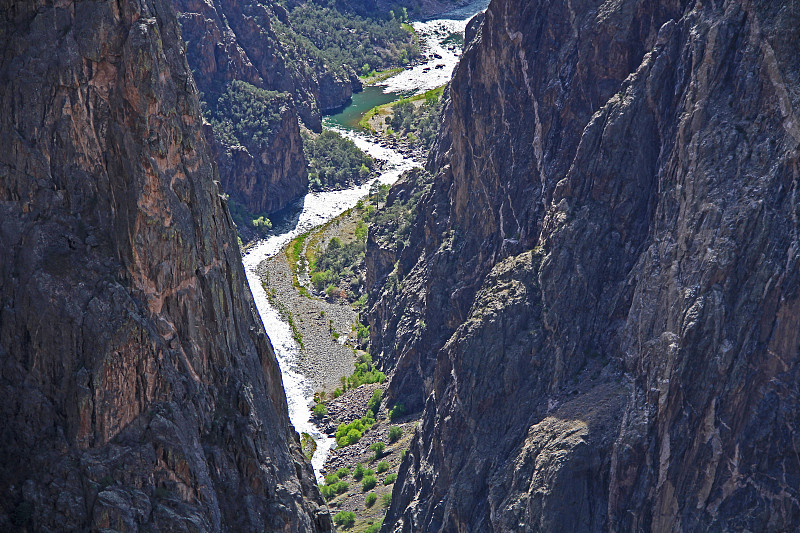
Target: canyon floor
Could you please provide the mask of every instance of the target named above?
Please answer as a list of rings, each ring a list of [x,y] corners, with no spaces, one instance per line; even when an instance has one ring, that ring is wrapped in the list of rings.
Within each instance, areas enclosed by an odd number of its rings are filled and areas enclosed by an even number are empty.
[[[346,390],[337,398],[333,398],[333,391],[342,387],[342,378],[352,375],[357,357],[365,352],[356,349],[355,328],[358,318],[358,306],[342,298],[327,298],[314,293],[302,263],[297,268],[291,253],[295,246],[304,251],[323,249],[334,236],[345,243],[355,238],[355,229],[363,213],[355,207],[327,223],[312,230],[291,242],[278,254],[262,262],[258,271],[272,304],[276,307],[293,329],[295,338],[301,346],[300,371],[313,382],[315,392],[326,400],[327,415],[314,420],[323,433],[334,435],[338,426],[361,418],[367,413],[369,401],[375,390],[384,387],[387,382],[368,384]],[[331,450],[321,473],[332,482],[344,482],[348,487],[327,500],[332,513],[354,512],[356,523],[345,530],[356,532],[377,530],[390,501],[394,477],[417,426],[417,419],[406,416],[390,421],[387,406],[382,406],[375,417],[375,424],[365,432],[359,442]],[[381,441],[386,447],[378,457],[370,447]],[[372,474],[375,479],[375,486],[364,491],[364,482]],[[391,442],[389,432],[394,425],[403,432]],[[360,463],[366,472],[363,477],[354,472]]]

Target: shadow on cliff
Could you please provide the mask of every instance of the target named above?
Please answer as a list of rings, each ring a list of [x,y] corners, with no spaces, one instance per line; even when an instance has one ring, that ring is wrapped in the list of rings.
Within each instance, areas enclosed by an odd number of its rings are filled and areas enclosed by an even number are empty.
[[[297,228],[300,220],[300,216],[305,206],[305,194],[302,197],[292,202],[284,208],[270,215],[270,220],[273,224],[273,228],[268,235],[276,235],[289,232]]]

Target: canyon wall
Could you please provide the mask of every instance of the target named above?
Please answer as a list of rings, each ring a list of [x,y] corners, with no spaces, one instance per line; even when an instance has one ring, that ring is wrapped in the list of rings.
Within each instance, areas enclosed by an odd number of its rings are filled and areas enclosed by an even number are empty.
[[[160,0],[102,2],[2,2],[0,9],[2,51],[0,97],[4,111],[0,119],[0,249],[0,389],[4,398],[0,409],[0,529],[7,531],[117,530],[222,531],[331,531],[331,521],[289,418],[278,365],[248,288],[230,216],[215,182],[217,176],[204,135],[197,90],[188,68],[173,6]]]
[[[383,531],[786,531],[800,528],[800,432],[800,245],[798,207],[800,68],[795,60],[800,40],[800,9],[790,1],[526,1],[493,0],[482,22],[471,25],[471,39],[454,74],[442,130],[428,165],[436,180],[420,202],[410,244],[391,257],[373,239],[368,264],[384,266],[367,277],[375,284],[369,315],[374,355],[392,375],[387,401],[422,411],[422,422],[400,471]]]
[[[285,46],[273,28],[273,20],[288,23],[288,15],[284,7],[276,3],[263,3],[250,0],[217,0],[210,2],[195,0],[175,0],[175,6],[178,12],[189,63],[204,101],[212,107],[232,80],[241,80],[257,88],[278,91],[292,96],[283,99],[280,111],[283,119],[278,130],[271,135],[269,141],[261,146],[246,142],[234,142],[216,137],[208,129],[208,140],[213,148],[224,190],[252,214],[272,213],[307,192],[308,182],[305,157],[303,153],[298,118],[302,119],[311,129],[321,129],[321,110],[345,104],[351,96],[353,87],[351,80],[338,78],[322,66],[310,65],[306,68],[299,64],[287,61]]]

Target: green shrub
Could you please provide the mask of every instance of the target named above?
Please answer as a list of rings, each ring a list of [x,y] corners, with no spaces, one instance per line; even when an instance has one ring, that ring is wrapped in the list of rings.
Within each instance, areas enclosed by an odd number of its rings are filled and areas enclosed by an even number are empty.
[[[379,533],[381,526],[382,528],[383,519],[382,519],[376,523],[369,526],[364,530],[364,533]]]
[[[390,503],[391,503],[392,493],[390,492],[386,494],[384,494],[381,498],[383,507],[389,507]]]
[[[391,421],[393,421],[401,417],[406,414],[406,409],[402,403],[397,403],[392,408],[389,413],[389,417]]]
[[[382,462],[379,462],[376,468],[376,472],[378,473],[382,473],[390,469],[390,465],[389,463],[385,461],[380,461]]]
[[[334,398],[337,398],[343,394],[342,390],[338,388],[334,390],[333,394]]]
[[[369,339],[369,326],[359,323],[357,327],[356,337],[359,345],[364,345]],[[368,295],[364,294],[357,300],[356,305],[359,307],[363,306],[366,302]]]
[[[336,474],[340,480],[350,475],[350,469],[347,467],[343,467],[338,470],[337,470]]]
[[[365,475],[362,482],[362,492],[366,492],[374,488],[377,484],[377,479],[372,475]]]
[[[367,494],[365,501],[366,505],[367,508],[372,507],[377,500],[377,496],[374,492],[370,492],[372,493]]]
[[[375,442],[370,446],[370,450],[374,451],[373,461],[381,457],[382,457],[383,453],[385,449],[385,444],[382,442]]]
[[[332,486],[326,485],[321,485],[319,486],[320,492],[321,494],[326,501],[330,500],[331,499],[335,496],[335,491]]]
[[[368,410],[372,412],[373,416],[377,416],[378,411],[380,407],[380,403],[382,398],[382,389],[377,389],[373,392],[372,396],[368,402],[367,406]]]
[[[334,517],[334,522],[335,524],[345,528],[349,528],[353,526],[355,522],[356,517],[354,513],[350,511],[339,511]]]
[[[360,440],[364,432],[374,424],[374,419],[366,416],[347,424],[341,423],[337,429],[335,438],[338,446],[343,447],[354,444]]]
[[[353,473],[353,477],[356,481],[361,480],[364,475],[366,470],[362,464],[358,464],[355,468],[354,472]]]
[[[318,403],[313,407],[312,412],[314,416],[319,418],[323,417],[327,415],[327,409],[325,405],[321,403]]]
[[[388,436],[389,442],[392,443],[396,442],[402,436],[403,432],[402,428],[398,426],[393,426],[389,429]]]
[[[272,224],[270,220],[263,216],[261,216],[252,220],[252,226],[256,229],[262,231],[266,231],[272,228]]]
[[[371,363],[355,363],[355,372],[349,377],[347,379],[348,388],[355,388],[363,384],[382,383],[385,381],[386,377],[384,373],[375,369]]]
[[[322,494],[325,499],[328,500],[334,497],[335,495],[345,493],[349,488],[349,484],[344,481],[339,481],[339,477],[336,472],[325,476],[326,484],[319,487]]]
[[[383,518],[381,518],[376,524],[372,525],[370,525],[367,529],[366,528],[364,533],[379,533],[379,532],[382,527],[383,522]]]
[[[388,475],[387,475],[383,482],[384,485],[389,485],[395,482],[396,478],[397,478],[397,474],[393,473]]]

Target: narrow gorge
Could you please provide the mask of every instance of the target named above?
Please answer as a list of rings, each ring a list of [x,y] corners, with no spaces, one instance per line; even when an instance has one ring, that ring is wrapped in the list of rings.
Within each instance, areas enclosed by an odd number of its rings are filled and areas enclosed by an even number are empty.
[[[800,6],[793,0],[338,0],[73,0],[3,1],[0,16],[0,250],[0,531],[324,532],[383,533],[800,531],[800,64]],[[318,150],[335,151],[361,178],[349,175]]]

